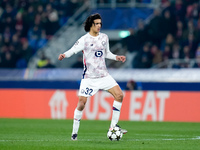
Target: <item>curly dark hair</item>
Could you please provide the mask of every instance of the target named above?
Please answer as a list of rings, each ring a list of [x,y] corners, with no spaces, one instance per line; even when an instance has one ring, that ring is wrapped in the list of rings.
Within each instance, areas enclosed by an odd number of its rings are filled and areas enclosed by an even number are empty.
[[[84,28],[86,32],[89,32],[90,30],[90,28],[94,22],[94,20],[98,19],[102,19],[101,18],[100,14],[96,13],[97,14],[93,14],[88,17],[84,23]]]

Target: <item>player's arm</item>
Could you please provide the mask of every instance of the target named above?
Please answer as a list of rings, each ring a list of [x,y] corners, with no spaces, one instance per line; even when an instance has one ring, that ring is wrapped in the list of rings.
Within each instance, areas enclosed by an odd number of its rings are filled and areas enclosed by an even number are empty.
[[[114,60],[119,61],[125,62],[126,61],[126,57],[124,56],[120,56],[113,54],[110,50],[109,46],[109,42],[107,39],[107,44],[106,53],[106,57],[105,58]]]
[[[68,58],[75,54],[76,54],[84,49],[84,45],[83,40],[81,37],[73,46],[72,48],[62,54],[59,55],[58,60],[60,60],[60,61],[64,59],[64,58]]]
[[[110,52],[110,54],[109,52],[106,56],[106,58],[114,60],[119,61],[125,62],[126,60],[126,56],[121,55],[119,56],[120,55],[115,55]]]
[[[110,50],[109,45],[109,41],[107,36],[107,42],[106,49],[105,53],[106,51],[105,58],[113,60],[117,60],[116,57],[118,55],[113,54]]]

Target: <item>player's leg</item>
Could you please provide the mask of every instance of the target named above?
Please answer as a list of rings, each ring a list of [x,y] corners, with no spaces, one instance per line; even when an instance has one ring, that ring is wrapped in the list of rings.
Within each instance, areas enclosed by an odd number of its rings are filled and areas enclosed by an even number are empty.
[[[80,124],[80,121],[82,117],[82,113],[84,108],[87,101],[87,97],[81,96],[79,96],[79,100],[77,106],[77,107],[74,112],[74,116],[73,125],[72,135],[71,139],[73,140],[77,140],[77,137]]]
[[[91,79],[82,79],[81,82],[79,92],[79,100],[77,106],[77,107],[74,112],[74,120],[73,125],[72,138],[70,139],[75,140],[77,140],[77,136],[80,124],[80,121],[82,117],[82,113],[84,108],[87,101],[87,97],[93,96],[99,89],[98,86],[94,86],[96,85],[95,80]]]
[[[117,124],[119,119],[120,113],[121,108],[123,99],[123,94],[121,89],[117,83],[112,77],[112,76],[109,75],[101,79],[101,83],[99,83],[100,87],[104,90],[106,90],[113,95],[114,99],[115,99],[113,103],[113,113],[111,123],[111,127],[117,126],[115,125]]]
[[[114,99],[113,106],[113,111],[111,123],[110,127],[112,128],[116,126],[120,127],[117,124],[119,120],[121,108],[123,99],[123,93],[120,87],[118,86],[120,85],[117,85],[108,90],[108,92],[112,94],[115,100]],[[127,130],[123,129],[121,129],[124,134],[127,133]]]
[[[112,94],[115,100],[114,99],[113,106],[113,113],[111,123],[111,127],[114,127],[118,122],[120,115],[121,105],[122,107],[123,95],[122,91],[119,86],[120,85],[117,85],[112,88],[107,91]]]

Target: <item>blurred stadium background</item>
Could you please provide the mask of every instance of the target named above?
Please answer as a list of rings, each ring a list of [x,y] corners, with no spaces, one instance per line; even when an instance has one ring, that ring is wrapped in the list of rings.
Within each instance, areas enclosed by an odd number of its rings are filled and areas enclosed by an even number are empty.
[[[102,32],[106,33],[110,36],[111,50],[115,53],[121,53],[128,56],[128,61],[124,64],[108,62],[108,67],[113,68],[199,68],[198,60],[200,48],[199,47],[200,38],[199,1],[197,0],[107,0],[33,0],[2,0],[0,3],[0,45],[1,49],[0,68],[45,68],[60,67],[65,68],[82,67],[75,63],[82,60],[77,56],[66,63],[59,63],[56,56],[60,53],[62,53],[72,46],[75,41],[84,33],[82,25],[87,16],[93,13],[97,12],[101,14],[103,18],[103,25]]]
[[[189,121],[200,122],[199,96],[200,86],[200,4],[199,0],[0,0],[0,95],[5,98],[0,100],[0,117],[17,118],[65,118],[69,119],[73,118],[73,111],[76,106],[77,92],[82,72],[82,57],[81,53],[73,56],[61,62],[57,59],[59,54],[64,52],[70,48],[76,41],[81,36],[85,33],[82,25],[87,16],[93,13],[101,13],[103,20],[102,32],[108,34],[110,41],[110,48],[113,53],[127,56],[127,60],[124,64],[107,60],[107,64],[109,72],[119,83],[126,95],[124,107],[130,107],[122,115],[121,119],[126,120],[181,121]],[[111,101],[107,102],[107,99],[112,99],[102,91],[95,97],[88,101],[98,102],[93,108],[99,107],[99,111],[91,113],[90,105],[86,108],[84,119],[110,119]],[[52,107],[56,107],[59,111],[55,113]],[[33,110],[39,110],[37,113]]]

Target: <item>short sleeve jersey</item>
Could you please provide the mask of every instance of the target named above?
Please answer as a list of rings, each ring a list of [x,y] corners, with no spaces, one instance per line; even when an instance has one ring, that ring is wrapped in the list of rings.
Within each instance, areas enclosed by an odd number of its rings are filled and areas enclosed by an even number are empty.
[[[109,49],[109,42],[108,37],[107,35],[103,33],[99,33],[99,35],[94,37],[87,33],[78,40],[70,50],[64,53],[66,57],[70,57],[72,55],[77,53],[81,51],[83,52],[83,61],[84,67],[83,74],[83,78],[99,78],[104,77],[108,75],[108,71],[106,67],[105,58],[116,60],[116,55],[112,54]]]

